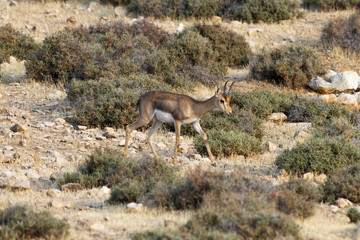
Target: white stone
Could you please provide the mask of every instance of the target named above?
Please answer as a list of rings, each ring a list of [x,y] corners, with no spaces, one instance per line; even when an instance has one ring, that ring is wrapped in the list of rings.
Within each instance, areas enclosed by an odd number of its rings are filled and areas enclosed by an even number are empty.
[[[330,77],[329,78],[330,83],[334,86],[335,86],[336,90],[341,92],[347,90],[355,90],[357,89],[359,85],[358,80],[359,77],[357,73],[352,71],[347,71],[338,73],[337,74]]]
[[[323,173],[321,173],[321,174],[315,177],[314,176],[314,181],[317,183],[325,183],[325,182],[327,178],[327,176]]]
[[[340,208],[347,208],[353,205],[352,204],[348,199],[341,198],[338,198],[336,201],[337,206]]]
[[[267,145],[267,150],[271,153],[275,152],[277,148],[277,147],[274,143],[270,142],[268,142]]]
[[[308,180],[313,180],[314,178],[314,174],[311,172],[307,172],[309,173],[306,173],[303,175],[303,179]]]
[[[287,120],[287,116],[284,113],[280,112],[278,113],[273,113],[267,118],[270,120],[277,122],[282,122]]]
[[[358,103],[357,99],[355,95],[345,93],[341,93],[337,98],[337,102],[340,104],[345,105],[351,109],[357,109],[358,107]]]
[[[336,72],[332,70],[328,70],[325,74],[325,79],[328,80],[329,80],[329,78],[337,74]]]
[[[316,77],[312,79],[311,79],[308,84],[310,88],[317,92],[325,94],[333,93],[336,90],[334,86],[330,83],[326,81],[320,77]]]

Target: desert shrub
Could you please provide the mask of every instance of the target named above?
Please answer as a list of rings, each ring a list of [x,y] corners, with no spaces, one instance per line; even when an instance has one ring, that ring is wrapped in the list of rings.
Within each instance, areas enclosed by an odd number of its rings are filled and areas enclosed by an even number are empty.
[[[326,173],[330,173],[339,168],[348,166],[360,162],[360,152],[357,147],[353,144],[340,138],[321,135],[319,136],[315,136],[303,143],[298,144],[290,150],[285,150],[282,154],[278,156],[275,163],[280,168],[284,169],[292,174],[300,176],[308,172]]]
[[[268,91],[260,90],[256,90],[248,93],[234,92],[232,98],[231,102],[239,107],[239,108],[250,112],[261,119],[266,119],[271,113],[278,112],[284,112],[291,107],[294,100],[294,97],[290,95],[277,92]]]
[[[331,136],[339,136],[345,139],[351,140],[359,134],[359,129],[358,129],[352,124],[351,124],[349,120],[343,117],[339,117],[341,118],[334,118],[325,129],[325,133]]]
[[[255,155],[260,153],[264,150],[262,144],[259,139],[248,134],[243,132],[236,132],[232,130],[216,130],[212,129],[208,131],[207,130],[207,134],[209,145],[214,156],[230,156],[234,154],[237,155],[244,155],[245,157]],[[202,154],[207,154],[206,147],[203,140],[201,136],[196,136],[194,140],[194,145],[198,152]]]
[[[342,197],[350,200],[355,203],[360,203],[360,193],[358,190],[360,186],[360,167],[358,164],[356,165],[345,168],[336,170],[336,171],[328,176],[324,186],[324,197],[326,201],[333,202],[338,198]]]
[[[0,27],[0,63],[8,60],[10,56],[13,56],[20,60],[27,60],[31,52],[35,51],[39,48],[39,44],[35,43],[34,39],[19,32],[13,29],[11,26],[7,25]]]
[[[132,0],[127,6],[127,11],[132,14],[144,16],[148,17],[163,18],[169,17],[173,19],[194,18],[209,18],[215,15],[217,10],[221,7],[223,0],[217,0],[213,1],[209,0],[201,1],[193,0],[179,1],[181,0],[169,1],[164,1],[152,0],[148,1],[136,0]]]
[[[266,52],[262,54],[255,55],[250,62],[250,71],[252,77],[258,80],[267,81],[295,89],[300,88],[306,88],[309,80],[310,79],[317,75],[321,75],[325,73],[325,66],[323,63],[321,55],[312,47],[301,45],[293,45],[272,50],[271,52]]]
[[[218,237],[222,236],[226,239],[276,239],[287,238],[300,239],[299,232],[299,227],[289,218],[279,214],[264,211],[260,212],[256,212],[248,211],[240,208],[229,207],[217,210],[208,210],[206,209],[198,213],[183,227],[192,234],[195,238],[202,239],[212,239],[216,236]]]
[[[246,42],[244,37],[237,34],[231,31],[225,29],[219,25],[214,25],[198,24],[193,27],[199,32],[201,36],[206,37],[212,44],[213,49],[216,54],[216,60],[219,62],[224,62],[226,66],[231,67],[240,67],[248,65],[251,52],[250,48]]]
[[[346,215],[347,215],[348,218],[349,216],[350,222],[354,223],[358,223],[360,220],[360,213],[358,209],[354,207],[350,207],[352,208],[349,208]]]
[[[358,8],[359,6],[360,1],[356,0],[304,0],[302,4],[303,7],[309,9],[313,10],[330,11],[334,11],[351,9]]]
[[[331,21],[323,28],[322,33],[321,39],[324,44],[331,46],[338,46],[346,50],[353,51],[359,53],[360,51],[360,16],[358,11],[348,18],[343,17],[339,17]]]
[[[317,185],[316,185],[311,181],[310,181],[303,179],[292,178],[282,187],[292,191],[293,191],[297,194],[298,194],[305,198],[306,200],[311,201],[319,202],[322,200],[323,196],[323,189]]]
[[[131,239],[134,240],[162,240],[166,239],[173,240],[179,240],[184,239],[182,235],[184,235],[179,233],[181,232],[168,232],[170,231],[165,232],[161,232],[150,230],[148,231],[146,231],[134,234]]]
[[[315,203],[316,202],[307,200],[306,198],[301,195],[296,193],[296,192],[289,190],[280,190],[275,193],[276,197],[276,205],[278,210],[289,215],[291,215],[298,218],[304,219],[308,217],[313,216],[315,212]]]
[[[290,107],[285,113],[287,116],[287,121],[294,122],[311,122],[312,118],[312,115],[303,103],[297,104],[299,103],[293,103]]]
[[[14,207],[10,207],[0,211],[0,221],[1,225],[0,230],[0,238],[3,239],[65,239],[69,234],[69,230],[70,226],[66,221],[55,218],[51,213],[47,211],[43,211],[38,213],[26,206],[16,206]]]
[[[268,0],[250,0],[241,5],[241,7],[233,11],[229,18],[239,20],[250,23],[257,23],[261,22],[270,23],[278,22],[282,20],[287,20],[296,17],[298,14],[298,4],[296,1],[286,0],[282,0],[278,1],[274,0],[266,1]]]
[[[138,113],[136,109],[137,102],[140,96],[150,90],[171,90],[170,86],[147,74],[133,74],[129,76],[122,76],[115,80],[111,81],[103,79],[98,81],[78,81],[74,80],[67,88],[68,99],[70,100],[74,109],[74,121],[78,124],[82,125],[103,127],[108,126],[112,126],[117,128],[121,128],[135,121],[138,117]]]
[[[147,156],[140,159],[126,158],[123,155],[121,151],[109,149],[96,149],[89,157],[84,164],[80,165],[77,173],[65,173],[63,179],[58,180],[62,184],[66,183],[69,181],[79,182],[83,187],[88,188],[103,186],[110,186],[119,185],[118,189],[122,189],[135,187],[140,187],[142,191],[149,191],[156,182],[161,181],[169,181],[174,177],[175,169],[164,162],[160,160],[156,160]],[[135,192],[139,190],[134,189]],[[140,186],[136,186],[137,183]]]
[[[117,6],[125,6],[129,4],[132,0],[100,0],[100,3],[105,4],[110,4],[116,7]]]

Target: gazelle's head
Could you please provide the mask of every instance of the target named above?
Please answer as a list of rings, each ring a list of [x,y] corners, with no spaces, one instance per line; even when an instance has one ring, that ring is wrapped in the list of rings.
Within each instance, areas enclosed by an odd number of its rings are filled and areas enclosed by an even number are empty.
[[[220,93],[220,88],[217,88],[217,90],[215,94],[216,98],[216,104],[217,108],[229,115],[232,114],[232,109],[230,105],[231,95],[231,91],[232,87],[235,82],[235,81],[231,84],[228,91],[226,91],[226,86],[229,81],[229,80],[224,84],[223,93]]]

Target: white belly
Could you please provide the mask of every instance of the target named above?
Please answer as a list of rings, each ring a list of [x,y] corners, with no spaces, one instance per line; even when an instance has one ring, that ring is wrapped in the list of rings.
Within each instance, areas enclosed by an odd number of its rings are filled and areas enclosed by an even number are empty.
[[[170,113],[168,113],[155,109],[154,114],[154,115],[156,118],[158,120],[165,123],[173,123],[175,121],[173,117]],[[196,118],[191,118],[182,121],[182,124],[188,124],[196,122],[196,121],[200,119]]]

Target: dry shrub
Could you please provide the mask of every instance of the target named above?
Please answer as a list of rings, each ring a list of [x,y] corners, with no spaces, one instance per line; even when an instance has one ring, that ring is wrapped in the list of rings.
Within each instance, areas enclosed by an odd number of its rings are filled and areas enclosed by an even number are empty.
[[[16,239],[66,239],[69,234],[69,230],[70,226],[66,221],[55,218],[51,213],[47,211],[43,211],[38,213],[34,211],[30,208],[26,206],[17,206],[13,207],[10,207],[0,211],[0,221],[1,225],[0,230],[0,238],[9,240]]]
[[[355,164],[360,162],[360,152],[357,146],[350,142],[340,138],[323,135],[319,135],[311,138],[304,143],[300,143],[290,150],[285,150],[282,154],[278,156],[275,163],[280,168],[282,168],[295,175],[300,176],[308,172],[325,173],[330,173],[340,168]]]
[[[349,217],[350,221],[350,222],[355,223],[356,223],[360,222],[360,213],[358,209],[354,207],[352,207],[348,209],[346,216]]]
[[[349,51],[354,51],[352,52],[360,53],[360,14],[359,10],[348,18],[343,17],[339,17],[334,20],[329,22],[328,25],[323,28],[322,33],[321,39],[324,44],[328,45],[333,47],[338,46]]]
[[[303,88],[307,88],[309,80],[314,77],[325,73],[325,67],[321,56],[317,51],[317,50],[311,47],[303,45],[292,45],[272,50],[271,52],[266,52],[262,54],[255,55],[250,62],[250,68],[251,76],[255,79],[263,81],[267,81],[288,87],[294,89]]]
[[[360,193],[358,190],[360,187],[360,167],[357,163],[357,165],[351,166],[341,169],[336,170],[335,172],[329,175],[325,183],[324,188],[324,198],[326,201],[333,202],[340,197],[345,198],[349,200],[354,203],[360,203]]]
[[[309,9],[313,10],[328,11],[334,11],[351,9],[358,8],[360,7],[360,1],[358,0],[304,0],[302,4],[303,7]]]
[[[10,56],[13,56],[20,60],[24,60],[28,59],[30,53],[38,49],[39,45],[35,43],[34,39],[19,32],[12,28],[11,26],[6,25],[1,27],[0,28],[0,63],[8,60]]]

